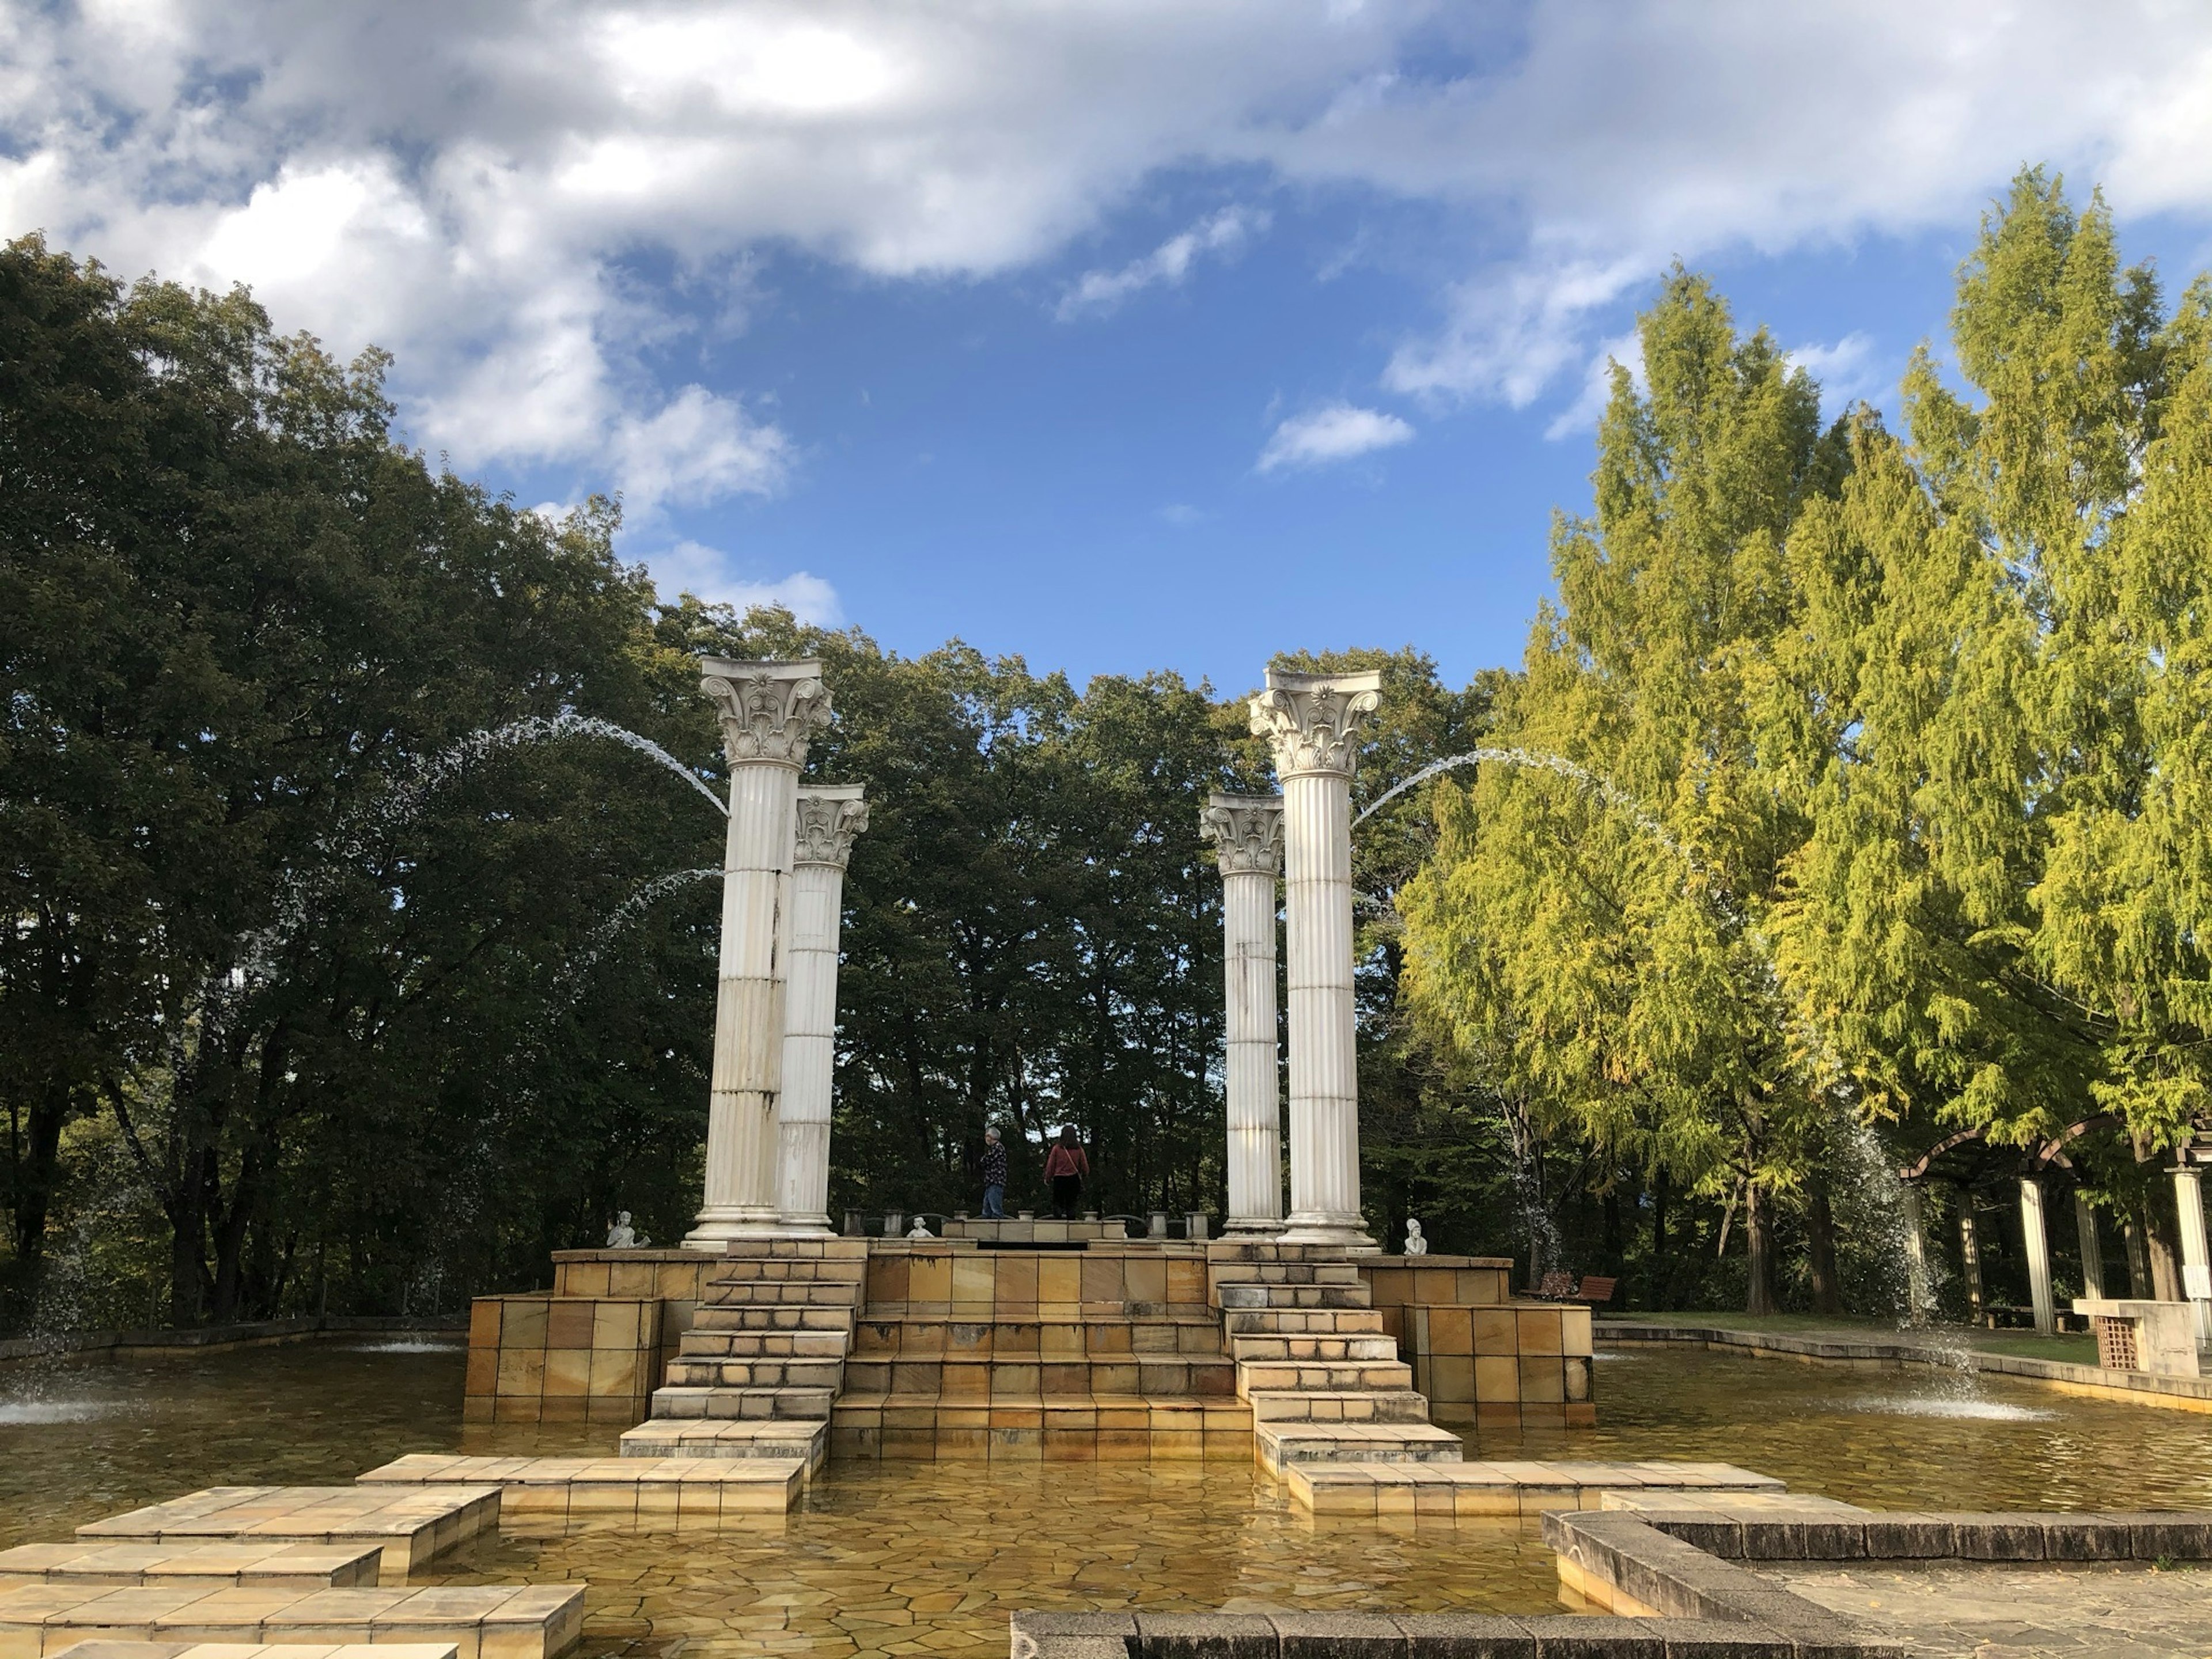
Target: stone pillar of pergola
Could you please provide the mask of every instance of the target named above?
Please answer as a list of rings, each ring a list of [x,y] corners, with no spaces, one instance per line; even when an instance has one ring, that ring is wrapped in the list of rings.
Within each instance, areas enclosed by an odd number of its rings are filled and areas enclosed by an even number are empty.
[[[2201,1186],[2203,1169],[2184,1163],[2172,1170],[2183,1256],[2183,1293],[2196,1311],[2199,1345],[2212,1336],[2212,1252],[2208,1252],[2207,1227]]]
[[[2057,1331],[2051,1260],[2042,1186],[2037,1177],[2022,1176],[2019,1184],[2025,1250],[2035,1327],[2039,1334],[2051,1335]]]
[[[2074,1206],[2082,1266],[2083,1293],[2088,1298],[2104,1299],[2106,1295],[2100,1237],[2094,1208],[2078,1187],[2074,1194]]]
[[[1929,1268],[1921,1190],[1917,1183],[1908,1182],[1902,1185],[1903,1241],[1905,1255],[1910,1323],[1919,1324],[1928,1318],[1933,1301],[1931,1277]]]
[[[1224,885],[1228,1210],[1225,1230],[1233,1234],[1273,1234],[1283,1230],[1277,977],[1277,880],[1281,864],[1283,802],[1279,796],[1245,796],[1213,793],[1201,815],[1201,834],[1214,842]]]
[[[1264,691],[1250,702],[1251,729],[1270,739],[1284,799],[1287,963],[1291,1209],[1282,1242],[1373,1250],[1360,1206],[1353,969],[1350,793],[1361,737],[1381,703],[1381,674],[1302,675],[1268,671]]]
[[[798,781],[812,737],[829,724],[832,706],[817,661],[737,660],[708,657],[702,661],[702,689],[718,708],[731,780],[703,1206],[684,1245],[714,1251],[731,1239],[771,1235],[779,1231],[776,1170],[785,1018],[785,974],[789,938],[789,895]]]
[[[842,889],[854,837],[866,828],[868,812],[861,785],[801,784],[798,792],[791,890],[791,922],[779,1121],[778,1197],[781,1229],[787,1233],[822,1237],[830,1232],[827,1194],[832,1117]]]

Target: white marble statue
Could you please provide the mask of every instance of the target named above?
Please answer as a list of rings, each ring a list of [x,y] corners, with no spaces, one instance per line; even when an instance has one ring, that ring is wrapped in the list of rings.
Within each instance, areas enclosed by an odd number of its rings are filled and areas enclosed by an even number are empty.
[[[650,1241],[636,1233],[632,1224],[632,1212],[624,1211],[618,1212],[615,1224],[609,1229],[605,1242],[605,1249],[623,1249],[643,1247]]]
[[[1404,1254],[1408,1256],[1425,1255],[1428,1249],[1428,1243],[1424,1235],[1421,1224],[1416,1218],[1407,1221],[1407,1236],[1404,1245]]]
[[[929,1240],[934,1237],[923,1218],[918,1216],[905,1236],[908,1240]]]

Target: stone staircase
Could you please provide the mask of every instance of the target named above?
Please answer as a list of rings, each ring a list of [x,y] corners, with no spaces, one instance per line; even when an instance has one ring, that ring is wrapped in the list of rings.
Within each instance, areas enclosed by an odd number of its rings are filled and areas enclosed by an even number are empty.
[[[1228,1239],[1208,1247],[1211,1297],[1220,1310],[1225,1342],[1236,1366],[1237,1395],[1251,1406],[1255,1450],[1261,1467],[1276,1474],[1286,1465],[1357,1462],[1460,1462],[1463,1452],[1459,1437],[1430,1422],[1427,1400],[1413,1388],[1412,1367],[1401,1361],[1357,1266],[1339,1250]]]
[[[821,1238],[733,1241],[726,1246],[727,1264],[708,1280],[703,1300],[668,1368],[665,1384],[652,1394],[652,1417],[621,1437],[623,1457],[802,1457],[811,1469],[824,1456],[831,1406],[840,1390],[865,1290],[868,1250],[863,1239]]]

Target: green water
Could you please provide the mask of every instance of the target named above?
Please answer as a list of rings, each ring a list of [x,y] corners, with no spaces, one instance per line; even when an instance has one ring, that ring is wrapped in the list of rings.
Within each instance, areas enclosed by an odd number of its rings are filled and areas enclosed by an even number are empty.
[[[1532,1525],[1507,1522],[1384,1526],[1303,1518],[1242,1464],[892,1464],[832,1465],[788,1522],[750,1522],[714,1534],[645,1534],[611,1525],[538,1534],[514,1527],[447,1567],[450,1579],[587,1583],[586,1657],[766,1650],[832,1659],[903,1653],[1003,1653],[1006,1613],[1015,1607],[1383,1607],[1536,1612],[1557,1609],[1551,1561]],[[1668,1456],[1727,1461],[1781,1476],[1796,1488],[1875,1506],[1960,1509],[2212,1507],[2212,1417],[2068,1397],[1996,1377],[1962,1391],[1956,1379],[1652,1349],[1602,1357],[1598,1370],[1601,1429],[1480,1437],[1470,1455],[1597,1458]],[[0,1374],[0,1545],[64,1535],[78,1522],[212,1484],[340,1482],[404,1450],[611,1450],[612,1430],[468,1431],[459,1419],[463,1358],[452,1346],[414,1351],[368,1341],[252,1350],[155,1364]]]

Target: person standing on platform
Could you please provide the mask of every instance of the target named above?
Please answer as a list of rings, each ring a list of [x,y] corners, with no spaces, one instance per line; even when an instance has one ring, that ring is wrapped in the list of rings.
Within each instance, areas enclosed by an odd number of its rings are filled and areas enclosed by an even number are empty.
[[[1065,1220],[1075,1220],[1084,1182],[1089,1173],[1087,1157],[1079,1143],[1076,1127],[1071,1124],[1063,1127],[1046,1160],[1045,1173],[1051,1189],[1054,1217]]]
[[[1008,1154],[1002,1142],[1000,1129],[987,1126],[981,1162],[983,1192],[981,1216],[986,1219],[1004,1219],[1003,1200],[1008,1170]]]

